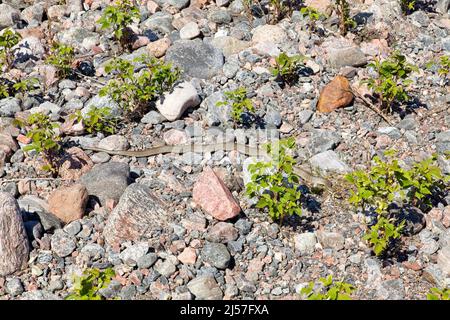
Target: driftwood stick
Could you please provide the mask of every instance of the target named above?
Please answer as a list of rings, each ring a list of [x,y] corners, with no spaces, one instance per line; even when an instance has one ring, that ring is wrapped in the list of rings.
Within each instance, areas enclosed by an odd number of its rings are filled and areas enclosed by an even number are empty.
[[[363,104],[376,113],[386,122],[391,126],[393,126],[393,123],[383,114],[381,110],[375,106],[367,99],[360,94],[355,90],[353,90],[353,93],[356,98],[363,102]]]

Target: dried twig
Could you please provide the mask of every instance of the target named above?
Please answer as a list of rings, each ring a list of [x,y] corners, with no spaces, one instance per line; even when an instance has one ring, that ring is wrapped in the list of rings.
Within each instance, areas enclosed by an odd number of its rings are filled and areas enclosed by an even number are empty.
[[[360,94],[353,88],[352,89],[353,93],[356,98],[363,102],[363,104],[376,113],[386,122],[391,126],[393,126],[393,123],[383,114],[381,110],[375,106],[367,99]]]

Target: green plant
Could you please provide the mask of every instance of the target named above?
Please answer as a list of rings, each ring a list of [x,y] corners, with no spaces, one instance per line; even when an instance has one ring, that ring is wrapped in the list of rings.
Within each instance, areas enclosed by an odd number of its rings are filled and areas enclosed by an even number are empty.
[[[380,255],[387,249],[391,239],[395,239],[399,238],[403,227],[403,221],[399,222],[394,219],[389,219],[389,206],[396,200],[401,202],[406,205],[421,206],[425,206],[429,207],[431,204],[430,199],[433,192],[445,189],[445,184],[448,180],[448,176],[444,176],[438,166],[433,165],[437,158],[435,155],[420,162],[413,163],[409,170],[400,167],[397,159],[395,150],[387,150],[384,154],[386,158],[386,162],[376,155],[373,159],[375,165],[371,167],[370,171],[366,172],[359,170],[346,175],[345,179],[355,186],[356,190],[350,190],[349,203],[355,206],[360,206],[363,212],[373,210],[378,214],[376,223],[364,237],[368,241],[375,246],[375,254]]]
[[[14,57],[12,52],[12,48],[17,45],[20,40],[20,35],[14,31],[10,28],[6,28],[1,32],[0,37],[0,71],[3,65],[7,66],[6,67],[6,71],[10,70],[12,66],[14,61]]]
[[[107,7],[104,11],[102,16],[97,22],[101,24],[101,28],[104,29],[113,28],[115,37],[119,42],[122,48],[125,48],[127,40],[128,26],[132,23],[134,19],[138,19],[140,15],[139,9],[129,0],[117,0],[115,5],[111,5]]]
[[[402,11],[405,15],[410,13],[411,12],[415,10],[415,6],[416,2],[415,0],[399,0]]]
[[[278,77],[285,83],[291,85],[297,81],[299,76],[298,73],[299,69],[303,66],[303,64],[306,59],[304,56],[299,55],[289,56],[284,52],[275,58],[276,67],[272,69],[273,76]]]
[[[104,298],[99,294],[99,290],[107,288],[112,279],[115,275],[113,268],[108,268],[103,271],[95,268],[91,268],[84,271],[82,276],[73,276],[73,282],[72,293],[65,297],[65,300],[101,300]]]
[[[351,297],[352,292],[355,291],[355,287],[348,283],[342,281],[334,282],[331,275],[330,275],[325,278],[320,278],[319,290],[315,290],[316,283],[310,282],[307,287],[302,288],[300,293],[306,296],[307,300],[352,300]]]
[[[12,84],[11,89],[8,84],[4,83],[0,83],[0,98],[9,97],[11,94],[22,93],[22,94],[32,90],[36,87],[34,86],[40,83],[39,82],[37,78],[26,78],[28,79],[21,80]]]
[[[247,90],[242,87],[235,90],[226,92],[224,93],[225,97],[225,101],[220,101],[216,103],[216,106],[223,106],[230,105],[232,109],[231,110],[231,115],[233,120],[235,124],[243,122],[243,116],[244,112],[254,112],[255,110],[254,106],[251,99],[247,98]]]
[[[46,60],[46,63],[50,64],[57,68],[58,77],[62,78],[66,78],[71,75],[73,71],[72,64],[75,58],[74,52],[74,48],[70,46],[55,42],[53,45],[49,55]]]
[[[437,65],[438,67],[438,73],[440,76],[444,76],[444,77],[450,74],[450,56],[446,55],[444,55],[439,58],[439,61],[432,61],[426,64],[426,67],[430,69],[431,68]]]
[[[258,197],[257,208],[267,208],[270,217],[274,220],[279,220],[281,225],[285,216],[301,215],[301,206],[300,202],[302,193],[299,190],[299,183],[300,177],[294,172],[293,168],[295,161],[292,156],[288,155],[287,151],[295,148],[295,140],[291,138],[276,141],[274,144],[265,144],[266,151],[272,160],[268,162],[259,162],[249,165],[248,169],[251,175],[251,181],[246,186],[246,193],[250,198]]]
[[[60,126],[56,123],[52,122],[48,116],[41,113],[36,113],[30,115],[25,121],[17,119],[15,120],[15,124],[27,130],[26,136],[31,139],[31,143],[23,148],[24,151],[34,151],[38,154],[42,154],[45,164],[42,169],[53,173],[57,173],[57,164],[58,154],[61,148],[60,141],[60,135],[54,130]]]
[[[180,70],[155,58],[143,55],[134,59],[135,63],[143,65],[143,69],[138,72],[135,65],[131,62],[127,60],[119,58],[114,59],[104,67],[107,73],[114,73],[114,78],[109,81],[98,93],[102,96],[109,95],[113,100],[117,102],[123,111],[125,116],[128,120],[137,115],[141,116],[148,106],[150,102],[171,88],[178,79],[180,74]]]
[[[111,109],[107,107],[98,108],[93,106],[87,113],[84,117],[79,109],[74,115],[70,117],[76,119],[77,122],[81,122],[84,124],[85,128],[88,133],[93,133],[97,132],[113,134],[115,133],[118,121],[118,119],[111,114]]]
[[[369,242],[374,248],[374,253],[378,256],[382,255],[390,246],[393,240],[401,238],[401,233],[404,227],[405,221],[403,220],[400,224],[396,224],[396,222],[392,219],[388,219],[382,216],[378,216],[377,221],[372,227],[371,225],[370,231],[363,236],[363,239]]]
[[[349,4],[347,0],[335,0],[334,9],[339,19],[339,29],[342,36],[345,36],[350,28],[355,28],[357,24],[356,23],[350,16],[350,8]]]
[[[371,89],[379,96],[380,106],[382,110],[391,111],[392,104],[396,101],[399,102],[404,102],[409,101],[410,98],[406,90],[407,86],[413,82],[407,77],[414,71],[418,71],[417,67],[406,62],[405,56],[396,51],[389,57],[382,62],[378,58],[367,66],[372,68],[377,72],[378,76],[377,78],[371,78],[363,81],[363,83],[367,83],[369,88]]]
[[[450,289],[443,289],[435,288],[431,288],[429,293],[427,295],[427,300],[450,300]]]

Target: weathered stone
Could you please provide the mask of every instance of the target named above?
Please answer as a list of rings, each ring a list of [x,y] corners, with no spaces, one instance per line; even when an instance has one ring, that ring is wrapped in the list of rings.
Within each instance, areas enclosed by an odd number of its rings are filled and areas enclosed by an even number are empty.
[[[280,26],[276,25],[271,25],[267,24],[265,25],[259,26],[255,29],[253,31],[252,41],[255,43],[262,42],[271,42],[277,44],[283,43],[287,41],[287,35],[286,33]]]
[[[25,268],[28,262],[29,248],[28,241],[22,218],[19,207],[15,199],[8,193],[0,192],[0,276],[4,276]]]
[[[71,254],[76,248],[76,242],[75,237],[70,235],[61,229],[57,229],[59,230],[56,230],[51,239],[51,249],[60,257],[65,257]]]
[[[224,58],[221,51],[210,44],[205,43],[198,39],[193,40],[184,40],[176,41],[167,51],[165,58],[166,62],[173,62],[173,64],[181,68],[186,75],[197,78],[208,79],[219,73],[222,69]]]
[[[325,173],[332,173],[334,172],[339,173],[349,173],[350,169],[347,164],[346,164],[340,160],[338,155],[332,150],[329,150],[324,152],[317,154],[311,157],[309,161],[312,167],[317,169]]]
[[[119,243],[125,240],[131,240],[136,241],[140,239],[151,238],[157,235],[160,230],[166,226],[170,214],[165,207],[165,204],[152,193],[150,188],[142,184],[134,183],[126,188],[118,204],[111,213],[107,221],[103,234],[107,243]]]
[[[208,232],[205,238],[207,240],[213,242],[227,243],[227,242],[235,240],[238,238],[239,234],[238,230],[230,223],[222,222],[218,222],[220,223],[215,224]]]
[[[202,209],[215,218],[222,221],[232,218],[238,215],[240,211],[239,205],[223,182],[214,172],[210,167],[206,167],[203,172],[198,178],[193,189],[193,199]]]
[[[94,164],[90,158],[86,154],[83,150],[77,147],[72,147],[64,151],[62,158],[59,163],[59,174],[61,178],[71,180],[76,180],[78,179],[92,168]]]
[[[349,81],[344,77],[338,75],[329,83],[324,87],[319,97],[317,108],[318,112],[330,112],[339,108],[345,107],[349,105],[353,100],[353,94],[350,85]]]
[[[190,292],[195,296],[197,300],[217,300],[222,299],[223,293],[215,279],[212,275],[203,275],[195,278],[188,283],[187,286]]]
[[[209,264],[219,269],[226,269],[230,262],[231,257],[225,245],[220,243],[210,243],[206,243],[201,252],[202,259]]]
[[[81,184],[75,184],[68,187],[60,187],[52,192],[49,197],[48,202],[50,212],[64,222],[67,223],[80,219],[83,217],[86,207],[88,199],[88,192],[85,186]]]
[[[298,234],[294,236],[295,249],[301,256],[305,255],[309,255],[313,253],[314,251],[316,242],[317,242],[315,234],[311,232],[305,232],[307,233]]]
[[[103,205],[105,205],[108,199],[112,199],[117,202],[120,198],[127,187],[130,183],[130,169],[128,164],[116,162],[109,162],[111,163],[99,164],[93,167],[91,171],[88,172],[80,178],[80,182],[85,185],[89,195],[95,197]]]
[[[185,81],[175,86],[170,92],[163,95],[156,103],[156,107],[163,116],[170,121],[174,121],[180,118],[186,109],[198,106],[201,101],[196,89],[190,82]]]

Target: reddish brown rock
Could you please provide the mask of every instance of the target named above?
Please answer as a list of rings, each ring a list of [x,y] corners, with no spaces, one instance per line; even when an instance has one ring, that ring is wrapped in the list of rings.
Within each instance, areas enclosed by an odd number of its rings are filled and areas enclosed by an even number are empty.
[[[164,56],[167,50],[170,46],[172,41],[168,38],[163,38],[158,40],[157,40],[148,44],[147,45],[148,52],[153,56],[157,58]]]
[[[76,184],[67,187],[63,186],[58,188],[51,193],[48,199],[49,211],[56,216],[61,220],[66,223],[68,223],[82,218],[84,214],[88,200],[89,196],[87,190],[85,186],[81,184]]]
[[[193,190],[193,201],[197,204],[206,212],[215,218],[222,221],[232,218],[238,215],[240,211],[239,205],[233,197],[231,193],[223,182],[218,177],[210,167],[206,167],[195,184]]]
[[[15,199],[8,193],[0,192],[0,276],[4,276],[25,268],[27,265],[29,253],[29,248],[28,241],[23,222],[19,207]]]
[[[135,50],[142,47],[147,45],[151,41],[145,36],[138,36],[136,40],[134,41],[132,45],[132,49]]]
[[[348,106],[353,100],[353,94],[350,87],[349,81],[345,77],[338,75],[329,83],[325,86],[320,95],[317,107],[318,112],[330,112],[340,108]]]
[[[67,150],[63,156],[59,164],[59,174],[62,179],[67,179],[78,180],[82,175],[90,170],[94,165],[91,159],[86,154],[83,150],[77,147],[72,147]]]

